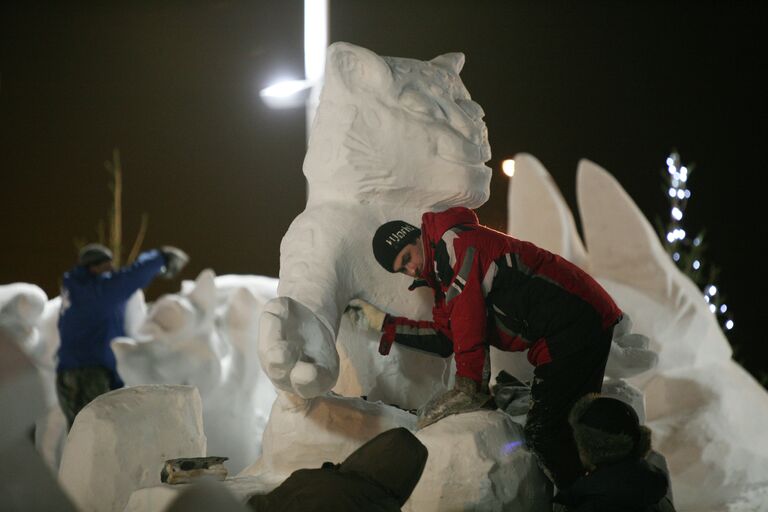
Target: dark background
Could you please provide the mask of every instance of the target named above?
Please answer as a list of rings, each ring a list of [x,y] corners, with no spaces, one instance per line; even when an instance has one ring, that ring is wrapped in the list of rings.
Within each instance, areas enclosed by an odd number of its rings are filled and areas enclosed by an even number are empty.
[[[206,266],[222,273],[278,275],[279,241],[294,217],[304,208],[305,188],[301,168],[305,145],[304,109],[270,110],[259,100],[258,91],[283,75],[303,76],[303,5],[300,0],[234,1],[198,2],[5,2],[0,9],[0,213],[0,283],[24,281],[39,284],[51,297],[57,294],[59,276],[76,260],[75,238],[94,239],[97,220],[105,218],[111,201],[104,163],[119,146],[124,166],[124,245],[131,245],[144,211],[150,218],[145,248],[171,243],[187,250],[193,259],[184,277],[192,278]],[[549,169],[571,207],[575,208],[575,170],[579,158],[590,158],[613,173],[649,219],[669,216],[661,174],[667,154],[676,147],[686,163],[696,163],[689,185],[693,194],[683,223],[690,235],[706,227],[710,245],[706,259],[722,268],[718,284],[734,314],[735,328],[731,336],[748,368],[758,375],[768,369],[762,307],[764,287],[761,245],[766,237],[762,174],[766,135],[765,10],[758,3],[585,1],[580,2],[331,0],[330,38],[359,44],[380,54],[427,59],[449,51],[463,51],[468,58],[462,76],[472,96],[484,107],[494,156],[491,200],[478,211],[482,222],[504,230],[507,180],[499,171],[499,161],[521,151],[532,153]],[[151,285],[149,297],[179,288],[175,282]]]

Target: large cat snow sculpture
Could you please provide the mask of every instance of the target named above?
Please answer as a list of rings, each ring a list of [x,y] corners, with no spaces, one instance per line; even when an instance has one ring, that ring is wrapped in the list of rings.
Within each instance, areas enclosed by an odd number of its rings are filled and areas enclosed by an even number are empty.
[[[645,394],[647,425],[652,429],[654,446],[666,456],[671,472],[676,505],[680,511],[721,510],[725,503],[739,499],[755,488],[768,488],[768,438],[764,435],[768,421],[768,393],[731,359],[730,347],[703,299],[701,291],[677,269],[661,245],[653,229],[632,200],[611,175],[593,163],[582,159],[577,172],[577,196],[586,243],[586,249],[579,238],[569,209],[544,167],[531,155],[518,155],[509,195],[509,232],[563,255],[590,271],[611,294],[622,309],[630,314],[638,331],[648,335],[660,358],[656,369],[629,380]]]
[[[303,168],[310,187],[307,207],[294,221],[282,241],[278,297],[267,304],[261,319],[259,353],[266,373],[277,387],[309,399],[334,387],[339,375],[339,357],[335,343],[345,308],[351,299],[360,297],[393,314],[430,319],[432,300],[429,292],[407,293],[408,279],[390,275],[376,264],[369,245],[373,231],[383,222],[399,217],[418,225],[422,212],[458,205],[477,207],[489,197],[490,169],[483,164],[491,158],[482,108],[471,99],[459,76],[465,57],[459,53],[445,54],[427,62],[403,58],[381,57],[370,51],[344,42],[329,46],[323,89]],[[377,334],[359,331],[338,337],[346,344],[346,355],[352,357],[348,380],[340,381],[337,391],[366,395],[405,407],[416,407],[447,385],[451,375],[446,360],[411,352],[403,358],[397,346],[388,357],[366,358],[366,367],[356,373],[355,357],[373,353]]]

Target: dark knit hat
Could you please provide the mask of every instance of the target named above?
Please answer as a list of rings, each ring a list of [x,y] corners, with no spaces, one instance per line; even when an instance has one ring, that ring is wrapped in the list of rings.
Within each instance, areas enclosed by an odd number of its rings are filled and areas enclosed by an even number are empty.
[[[632,457],[644,457],[650,449],[651,441],[650,430],[640,425],[638,415],[630,405],[620,400],[594,394],[585,396],[575,404],[570,414],[569,421],[573,429],[574,437],[585,462],[593,466],[615,462]]]
[[[393,266],[395,258],[403,248],[418,238],[421,234],[420,229],[402,220],[394,220],[386,223],[380,226],[376,231],[372,240],[372,246],[374,255],[376,259],[383,268],[389,272],[394,273]]]
[[[92,243],[85,246],[80,250],[78,261],[80,265],[87,267],[109,261],[113,260],[113,254],[106,246],[96,243]]]

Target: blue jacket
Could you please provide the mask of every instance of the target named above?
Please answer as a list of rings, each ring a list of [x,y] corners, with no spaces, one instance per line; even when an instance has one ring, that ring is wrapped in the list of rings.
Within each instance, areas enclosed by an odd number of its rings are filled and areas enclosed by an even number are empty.
[[[117,372],[115,357],[110,345],[113,339],[124,335],[125,312],[127,300],[138,290],[147,286],[166,264],[164,257],[157,249],[140,254],[134,263],[118,270],[97,275],[91,273],[86,267],[78,266],[64,274],[61,295],[62,302],[58,325],[61,342],[58,354],[57,372],[78,368],[98,366],[106,368],[112,375],[111,388],[116,389],[124,385]]]

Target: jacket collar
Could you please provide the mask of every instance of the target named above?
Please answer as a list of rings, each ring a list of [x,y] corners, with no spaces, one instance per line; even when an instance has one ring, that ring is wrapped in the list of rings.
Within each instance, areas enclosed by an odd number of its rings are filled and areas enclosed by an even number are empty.
[[[465,207],[454,207],[441,212],[427,212],[422,215],[422,241],[424,252],[424,262],[421,279],[425,280],[427,284],[434,288],[436,282],[434,264],[434,250],[438,242],[446,231],[456,225],[479,225],[479,221],[475,212]],[[423,284],[418,284],[419,280],[418,278],[411,286],[415,288]]]

